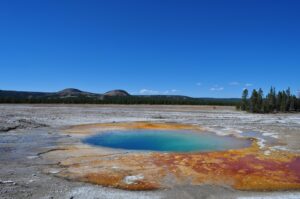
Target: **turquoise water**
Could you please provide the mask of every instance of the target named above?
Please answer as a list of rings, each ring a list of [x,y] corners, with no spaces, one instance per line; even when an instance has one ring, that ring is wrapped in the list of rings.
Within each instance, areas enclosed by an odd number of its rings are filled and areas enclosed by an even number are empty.
[[[224,150],[241,148],[245,147],[250,146],[251,142],[249,140],[241,139],[231,136],[219,136],[213,133],[205,132],[198,133],[190,131],[186,131],[168,130],[169,131],[161,130],[130,130],[126,131],[117,131],[107,132],[99,134],[94,135],[84,139],[83,142],[90,145],[113,148],[131,150],[155,151],[172,152],[189,152],[212,151],[217,151]]]

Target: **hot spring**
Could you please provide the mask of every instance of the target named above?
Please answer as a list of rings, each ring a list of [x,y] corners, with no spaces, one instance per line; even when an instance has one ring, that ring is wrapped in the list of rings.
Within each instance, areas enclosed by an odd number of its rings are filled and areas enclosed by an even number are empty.
[[[210,132],[197,132],[186,130],[142,130],[137,130],[113,131],[99,133],[84,139],[83,142],[94,146],[114,148],[116,149],[131,150],[153,151],[170,152],[195,152],[218,151],[222,151],[232,149],[237,149],[246,147],[250,146],[252,142],[250,140],[239,138],[232,136],[220,136]]]

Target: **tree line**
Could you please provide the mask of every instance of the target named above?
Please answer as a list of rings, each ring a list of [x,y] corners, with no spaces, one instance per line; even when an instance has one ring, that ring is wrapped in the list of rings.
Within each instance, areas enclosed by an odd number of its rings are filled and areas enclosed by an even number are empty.
[[[239,99],[224,99],[202,98],[184,98],[180,97],[160,96],[106,96],[102,99],[94,97],[80,96],[59,98],[61,97],[14,97],[16,96],[10,97],[0,96],[0,103],[18,103],[41,104],[56,104],[60,103],[65,104],[151,104],[156,105],[154,104],[171,105],[213,105],[230,106],[234,106],[241,101]]]
[[[300,99],[296,97],[296,95],[291,94],[291,92],[290,88],[277,92],[276,91],[275,87],[271,87],[270,91],[269,92],[265,97],[263,91],[261,88],[257,90],[255,88],[252,92],[250,97],[247,95],[249,95],[249,91],[247,89],[243,89],[241,102],[237,104],[237,109],[244,111],[247,111],[253,113],[265,113],[288,112],[299,112],[300,110]]]

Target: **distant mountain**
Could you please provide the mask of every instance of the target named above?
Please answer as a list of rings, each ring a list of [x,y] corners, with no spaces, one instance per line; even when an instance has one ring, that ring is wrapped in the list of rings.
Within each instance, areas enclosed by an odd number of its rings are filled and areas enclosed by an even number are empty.
[[[69,97],[88,96],[103,96],[100,94],[98,94],[86,92],[76,89],[72,88],[68,88],[57,92],[41,92],[23,91],[16,91],[0,90],[0,97],[13,98],[13,97],[18,98],[52,98]]]
[[[51,95],[54,93],[42,92],[38,92],[22,91],[16,91],[4,90],[0,90],[0,97],[8,97],[25,98],[40,97],[44,97],[46,96]]]
[[[64,95],[73,95],[80,94],[84,93],[84,92],[78,89],[72,88],[68,88],[64,89],[60,91],[57,92],[57,94]]]
[[[93,98],[102,99],[107,96],[108,97],[123,97],[130,96],[130,95],[127,91],[123,90],[112,90],[105,93],[104,94],[94,93],[83,91],[80,90],[75,88],[67,88],[57,92],[41,92],[21,91],[16,91],[0,90],[0,97],[5,98],[26,98],[30,99],[35,98],[52,98],[50,99],[57,98],[69,98],[84,97],[88,97]]]
[[[103,94],[87,92],[74,88],[67,88],[57,92],[41,92],[19,91],[14,91],[0,90],[0,103],[75,103],[98,104],[180,104],[203,105],[234,105],[241,100],[238,98],[195,98],[186,96],[176,95],[130,95],[127,91],[118,89],[109,91]]]
[[[111,90],[113,91],[109,91],[105,93],[104,92],[104,96],[117,96],[121,97],[130,96],[130,94],[124,90]]]
[[[104,96],[101,94],[94,93],[82,91],[78,89],[72,88],[67,88],[65,89],[64,89],[55,93],[53,93],[53,96],[56,97],[65,97],[63,98],[70,97],[92,97],[101,98]]]

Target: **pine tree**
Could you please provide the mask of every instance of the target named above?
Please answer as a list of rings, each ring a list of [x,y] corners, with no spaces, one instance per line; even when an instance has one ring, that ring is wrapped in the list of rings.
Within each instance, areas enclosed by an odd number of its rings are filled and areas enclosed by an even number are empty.
[[[248,89],[244,89],[242,95],[241,110],[244,111],[249,109],[248,100]]]
[[[290,104],[292,99],[290,98],[292,98],[290,89],[289,87],[286,91],[286,98],[285,107],[285,111],[289,111],[290,107]]]
[[[286,112],[287,110],[286,109],[287,99],[287,95],[285,91],[283,91],[282,94],[280,106],[280,111],[282,112]]]
[[[242,100],[241,104],[242,108],[249,107],[245,109],[250,112],[257,113],[267,113],[276,111],[285,112],[292,111],[292,112],[296,111],[300,111],[300,96],[296,98],[296,95],[292,95],[292,94],[289,87],[287,90],[280,91],[276,94],[275,88],[271,87],[270,91],[267,95],[265,99],[264,97],[262,88],[258,90],[258,91],[254,89],[252,92],[250,99],[247,99],[248,91],[244,90],[242,94]]]
[[[295,102],[295,111],[300,111],[298,103],[298,99],[296,97]]]
[[[268,102],[268,104],[269,108],[268,106],[269,111],[273,112],[276,111],[276,92],[275,88],[271,87],[269,94],[268,93],[266,101],[267,100]]]
[[[254,113],[258,113],[258,91],[257,93],[256,89],[254,89],[250,98],[250,109],[249,111]]]
[[[297,99],[296,96],[291,96],[291,98],[289,106],[289,111],[296,111],[295,104]]]
[[[257,108],[258,113],[259,112],[263,112],[264,111],[263,108],[264,110],[263,99],[263,92],[261,88],[258,90]]]
[[[277,111],[281,111],[282,97],[283,99],[282,94],[282,93],[280,90],[277,95],[276,106]]]

